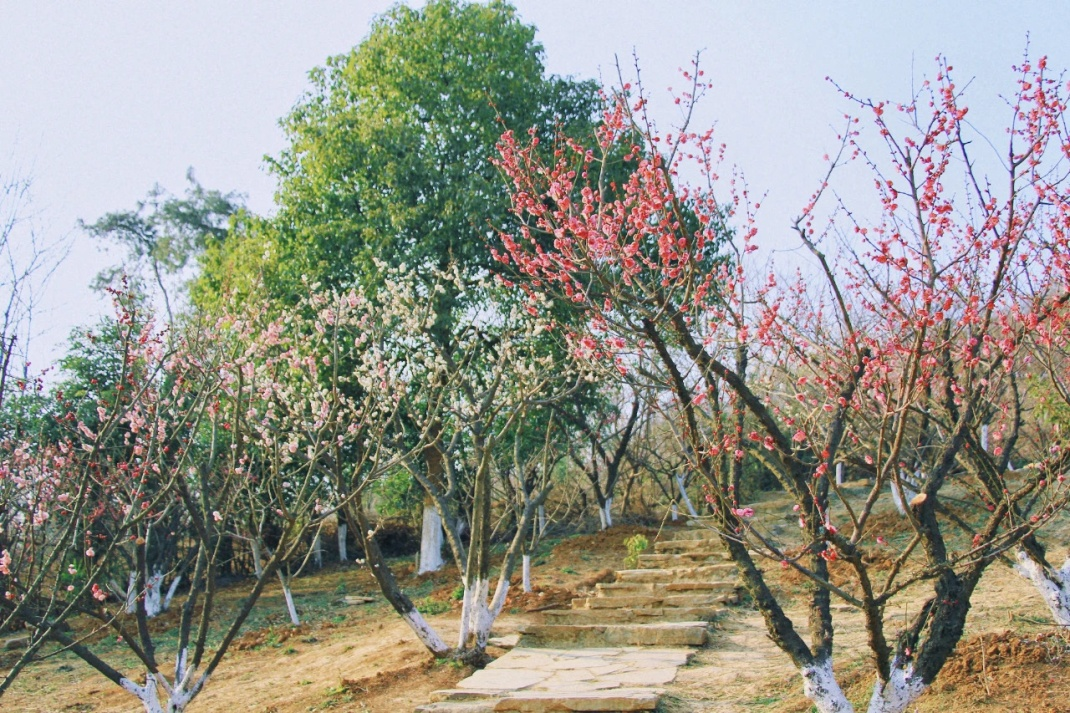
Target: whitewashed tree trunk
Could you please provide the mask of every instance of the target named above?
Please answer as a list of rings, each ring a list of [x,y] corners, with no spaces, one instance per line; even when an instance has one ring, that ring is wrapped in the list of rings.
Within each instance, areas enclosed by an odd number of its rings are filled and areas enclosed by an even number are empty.
[[[538,508],[538,531],[540,539],[544,535],[547,527],[547,520],[545,506],[540,505]]]
[[[876,683],[866,713],[904,713],[909,707],[928,688],[919,675],[915,676],[912,666],[897,658],[892,665],[890,680],[886,683],[879,680]],[[854,709],[840,687],[833,672],[831,658],[801,668],[800,673],[803,679],[804,694],[811,700],[819,713],[853,713]]]
[[[891,493],[893,502],[900,515],[905,515],[907,504],[918,492],[910,487],[912,479],[905,470],[900,470],[899,475],[899,480],[902,491],[903,497],[900,497],[899,488],[897,488],[895,483],[891,483]],[[920,481],[923,477],[920,471],[915,477]]]
[[[473,605],[474,591],[465,583],[462,599],[462,610],[459,624],[458,641],[458,647],[463,647],[468,638],[471,615],[470,611]]]
[[[125,594],[125,607],[126,613],[131,614],[135,613],[137,606],[137,591],[136,587],[137,577],[137,572],[129,572],[128,585]]]
[[[463,648],[469,639],[474,636],[477,648],[481,649],[485,648],[495,616],[495,608],[499,609],[503,606],[508,586],[507,581],[499,588],[494,602],[488,606],[489,580],[479,578],[470,592],[466,588],[461,618],[461,627],[458,646]]]
[[[612,497],[610,497],[605,499],[605,506],[599,508],[600,528],[601,530],[605,530],[612,526]]]
[[[526,593],[532,593],[531,576],[531,554],[524,554],[522,557],[522,575],[523,591]]]
[[[404,618],[422,644],[435,654],[441,656],[448,652],[449,648],[441,638],[426,621],[418,610],[414,608],[404,614]]]
[[[283,593],[289,616],[293,625],[300,626],[300,621],[289,584],[288,578],[280,571],[276,571],[281,584]]]
[[[339,561],[343,563],[347,561],[347,523],[338,523],[338,541]]]
[[[674,500],[671,504],[671,522],[677,522],[679,518],[679,515],[677,503]]]
[[[152,674],[147,672],[145,684],[139,685],[128,679],[121,679],[120,685],[140,700],[146,713],[183,713],[208,680],[207,676],[196,677],[192,666],[186,667],[186,649],[178,655],[176,663],[175,684],[170,686],[163,674]],[[161,705],[158,693],[160,687],[166,693],[166,701]]]
[[[1063,627],[1070,627],[1070,558],[1067,559],[1059,570],[1047,569],[1027,554],[1022,548],[1015,553],[1018,561],[1014,569],[1033,584],[1041,595],[1052,614],[1056,624]]]
[[[902,661],[897,660],[893,663],[890,679],[886,684],[878,680],[869,704],[868,713],[903,713],[927,688],[919,676],[913,676],[913,666],[901,667]]]
[[[130,680],[125,678],[121,679],[120,684],[123,688],[138,698],[141,702],[146,713],[164,713],[164,709],[161,704],[157,692],[157,679],[153,674],[147,673],[144,685],[139,685]]]
[[[313,541],[313,559],[317,569],[322,569],[323,565],[323,549],[321,533],[317,531]]]
[[[981,449],[986,452],[988,449],[989,432],[988,425],[984,423],[981,430]]]
[[[182,575],[177,575],[172,581],[168,588],[167,594],[165,595],[162,606],[163,611],[168,611],[182,579]]]
[[[836,465],[836,482],[837,486],[842,486],[844,482],[843,477],[843,463],[839,461]]]
[[[678,474],[676,477],[678,488],[681,498],[681,500],[685,505],[691,517],[699,517],[686,491],[684,479],[682,475]]]
[[[417,574],[428,572],[437,571],[443,567],[445,562],[442,556],[443,534],[443,528],[441,516],[433,505],[425,503],[423,511],[423,519],[420,554]]]
[[[251,542],[251,546],[254,570],[256,576],[258,580],[263,577],[262,552],[261,545],[259,539],[254,537]]]
[[[799,670],[803,681],[804,694],[813,702],[819,713],[853,713],[853,709],[836,680],[833,672],[831,658],[816,662]]]
[[[146,585],[146,590],[144,593],[144,605],[146,617],[152,618],[160,614],[163,610],[163,596],[162,592],[163,584],[163,573],[157,569],[147,578]]]

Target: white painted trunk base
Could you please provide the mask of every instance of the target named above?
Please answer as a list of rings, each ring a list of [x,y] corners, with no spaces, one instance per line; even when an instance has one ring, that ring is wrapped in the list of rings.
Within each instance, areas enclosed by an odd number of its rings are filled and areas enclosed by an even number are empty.
[[[339,523],[338,528],[338,543],[339,561],[343,563],[347,561],[347,524],[343,523]]]
[[[445,563],[442,555],[443,537],[443,528],[441,516],[433,505],[425,504],[423,510],[423,518],[421,544],[417,574],[441,570]]]
[[[542,537],[545,533],[547,526],[547,519],[545,506],[540,505],[538,508],[538,522],[539,520],[538,531],[539,537]]]
[[[671,503],[671,511],[670,513],[672,522],[677,522],[679,517],[678,508],[677,504],[675,501]]]
[[[1024,550],[1019,549],[1016,554],[1018,562],[1015,566],[1015,570],[1022,576],[1029,580],[1038,590],[1051,612],[1056,624],[1063,627],[1070,627],[1070,558],[1067,559],[1059,570],[1047,571],[1037,562],[1030,558]]]
[[[799,669],[803,680],[804,694],[813,702],[819,713],[853,713],[853,708],[846,698],[833,673],[831,659],[827,659]]]
[[[416,635],[419,640],[431,651],[436,655],[440,656],[445,655],[450,650],[442,639],[427,622],[417,609],[413,609],[402,616]]]
[[[164,598],[163,605],[163,611],[168,611],[182,579],[182,575],[178,575],[172,581]]]
[[[699,517],[686,491],[684,483],[684,477],[681,475],[677,475],[676,478],[678,489],[681,497],[681,501],[685,504],[689,514],[692,518]]]
[[[523,591],[526,593],[532,593],[531,578],[531,556],[525,553],[522,557],[522,575]]]
[[[208,680],[207,676],[196,677],[192,666],[185,667],[187,651],[182,650],[176,660],[175,684],[171,686],[163,674],[146,672],[146,679],[144,685],[139,685],[126,678],[121,679],[120,685],[140,700],[146,713],[183,713],[191,702],[203,688]],[[158,695],[161,688],[167,697],[162,704]]]
[[[258,539],[254,538],[251,543],[252,556],[255,574],[258,580],[263,576],[262,554],[262,550],[260,542]]]
[[[612,515],[612,497],[606,499],[604,507],[599,507],[600,529],[605,530],[613,526]]]
[[[277,573],[282,589],[289,616],[293,625],[300,626],[300,621],[299,617],[287,578],[280,572]]]
[[[144,594],[144,605],[146,616],[152,618],[159,615],[163,610],[163,597],[162,593],[163,581],[163,573],[156,569],[151,576],[147,579],[146,586],[146,590]]]
[[[902,662],[898,660],[893,663],[890,679],[886,684],[877,679],[867,713],[901,713],[926,690],[927,686],[923,682],[919,676],[913,676],[913,666],[901,667]]]
[[[323,565],[323,547],[321,534],[317,532],[313,541],[313,559],[317,569],[322,569]]]
[[[890,680],[886,683],[877,680],[866,713],[904,713],[908,708],[927,688],[920,678],[913,675],[913,667],[909,665],[903,666],[903,661],[898,659],[893,663]],[[804,693],[813,703],[819,713],[853,713],[854,709],[844,694],[833,673],[831,660],[826,660],[801,669]]]

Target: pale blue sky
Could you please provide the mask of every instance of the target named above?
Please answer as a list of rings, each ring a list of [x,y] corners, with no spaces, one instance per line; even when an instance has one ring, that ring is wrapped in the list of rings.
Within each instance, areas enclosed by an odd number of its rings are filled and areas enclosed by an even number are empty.
[[[204,186],[243,192],[255,212],[271,211],[273,182],[264,170],[262,156],[279,152],[283,139],[276,123],[302,95],[309,70],[364,38],[372,17],[393,4],[376,0],[271,0],[253,1],[185,0],[181,2],[0,0],[0,172],[16,163],[34,178],[35,208],[43,228],[54,234],[73,233],[79,217],[90,221],[109,211],[131,207],[155,182],[179,193],[190,165]],[[571,0],[518,0],[522,19],[537,26],[550,72],[613,79],[615,55],[630,65],[633,49],[639,57],[645,83],[657,98],[697,50],[717,87],[698,124],[714,122],[755,191],[768,193],[760,226],[769,241],[783,240],[788,219],[804,204],[821,173],[821,156],[835,146],[835,128],[848,107],[825,80],[828,75],[858,94],[890,99],[907,99],[913,82],[933,73],[935,54],[947,54],[961,83],[973,77],[971,118],[994,132],[1001,119],[999,93],[1013,88],[1010,65],[1020,60],[1029,34],[1032,56],[1049,55],[1051,67],[1070,67],[1070,4],[983,0],[947,2],[824,2]],[[103,308],[85,285],[109,259],[76,234],[73,254],[61,270],[37,323],[43,331],[34,344],[37,364],[54,355],[73,325],[89,322]]]

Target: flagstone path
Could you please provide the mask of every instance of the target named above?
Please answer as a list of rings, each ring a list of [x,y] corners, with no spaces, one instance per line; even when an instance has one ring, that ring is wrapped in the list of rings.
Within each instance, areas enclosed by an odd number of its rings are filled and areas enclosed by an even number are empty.
[[[597,585],[593,596],[573,599],[571,609],[545,611],[544,622],[522,628],[518,646],[450,689],[432,693],[432,702],[416,709],[418,713],[488,713],[492,711],[654,711],[666,686],[675,680],[678,669],[691,661],[696,648],[708,642],[707,622],[719,614],[721,605],[736,602],[735,571],[706,532],[691,529],[671,540],[655,543],[655,553],[639,556],[639,569],[618,571],[615,583]]]

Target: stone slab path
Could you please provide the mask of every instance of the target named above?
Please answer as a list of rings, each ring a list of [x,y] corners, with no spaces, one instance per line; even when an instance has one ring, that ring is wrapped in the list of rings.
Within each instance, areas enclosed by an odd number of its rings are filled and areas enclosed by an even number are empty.
[[[676,533],[674,539],[655,542],[654,553],[639,555],[639,569],[618,571],[614,583],[597,585],[592,595],[574,598],[569,609],[545,611],[543,624],[530,624],[522,629],[516,648],[450,689],[432,693],[432,702],[416,709],[418,713],[488,713],[492,711],[524,711],[530,713],[565,711],[653,711],[667,686],[675,681],[678,672],[708,640],[707,622],[723,610],[719,606],[737,601],[733,567],[706,531],[697,528]]]
[[[678,668],[688,663],[694,652],[686,649],[660,649],[644,647],[549,649],[516,648],[459,683],[455,689],[434,692],[431,704],[416,709],[420,712],[475,710],[514,711],[636,711],[653,709],[665,686],[675,679]]]

